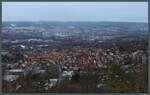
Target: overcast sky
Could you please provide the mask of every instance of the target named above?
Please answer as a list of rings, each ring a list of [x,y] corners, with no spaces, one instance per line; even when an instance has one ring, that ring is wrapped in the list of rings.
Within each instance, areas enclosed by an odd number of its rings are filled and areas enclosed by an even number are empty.
[[[3,2],[2,5],[2,20],[5,21],[116,21],[135,22],[148,22],[148,3],[146,2]]]

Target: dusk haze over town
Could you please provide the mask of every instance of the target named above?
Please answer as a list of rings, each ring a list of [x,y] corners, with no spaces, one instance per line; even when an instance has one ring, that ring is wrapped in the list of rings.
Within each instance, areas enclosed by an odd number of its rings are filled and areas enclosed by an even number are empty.
[[[147,93],[148,91],[148,2],[2,2],[2,30],[1,37],[2,51],[1,55],[2,67],[2,92],[5,93]]]

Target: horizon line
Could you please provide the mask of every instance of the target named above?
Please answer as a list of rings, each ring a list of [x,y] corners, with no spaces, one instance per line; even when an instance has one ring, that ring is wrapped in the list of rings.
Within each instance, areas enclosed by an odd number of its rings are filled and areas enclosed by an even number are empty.
[[[37,20],[32,21],[34,20],[22,21],[24,20],[20,21],[14,21],[16,20],[12,21],[1,21],[4,22],[121,22],[134,23],[148,23],[148,20],[147,22],[141,21],[130,21],[132,22],[128,21],[87,21],[89,20],[85,21],[87,20],[81,21],[69,21],[55,20],[46,20],[48,21],[44,20],[40,20],[36,21]]]

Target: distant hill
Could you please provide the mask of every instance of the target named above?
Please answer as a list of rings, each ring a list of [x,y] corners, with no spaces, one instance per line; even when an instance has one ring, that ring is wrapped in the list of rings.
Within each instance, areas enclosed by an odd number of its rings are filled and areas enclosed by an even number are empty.
[[[109,25],[113,26],[124,27],[126,27],[124,28],[129,27],[133,25],[137,26],[137,25],[139,26],[148,27],[148,23],[134,22],[97,22],[83,21],[78,21],[74,22],[72,21],[66,22],[52,21],[45,21],[31,22],[29,21],[25,22],[21,21],[23,22],[16,22],[18,21],[14,22],[14,21],[12,22],[2,22],[3,27],[8,27],[12,25],[12,24],[16,26],[17,27],[26,27],[31,26],[35,26],[39,27],[37,26],[43,27],[51,25],[59,25],[63,26],[62,25],[66,26],[67,25],[80,26],[80,25],[84,26],[89,25],[87,26],[92,25],[107,26],[111,26]]]

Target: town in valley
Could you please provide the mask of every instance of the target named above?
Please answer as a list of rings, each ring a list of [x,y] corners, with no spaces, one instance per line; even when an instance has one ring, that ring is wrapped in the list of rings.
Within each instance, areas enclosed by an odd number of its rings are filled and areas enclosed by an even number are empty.
[[[2,61],[2,91],[5,93],[111,93],[115,92],[122,93],[144,93],[148,92],[148,27],[148,23],[132,22],[110,22],[70,21],[66,22],[60,21],[51,21],[17,22],[2,22]]]

